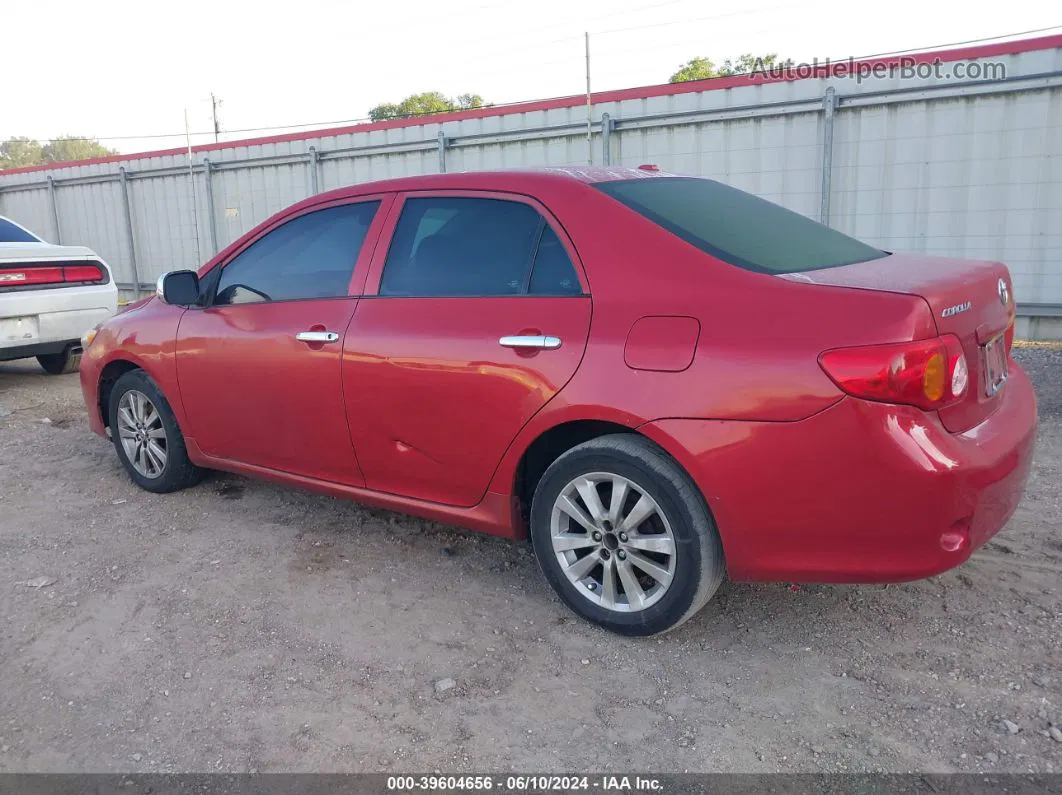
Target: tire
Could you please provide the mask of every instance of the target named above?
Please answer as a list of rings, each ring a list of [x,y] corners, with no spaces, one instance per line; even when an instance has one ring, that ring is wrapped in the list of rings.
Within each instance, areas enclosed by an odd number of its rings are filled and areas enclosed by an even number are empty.
[[[133,481],[143,489],[156,493],[169,493],[192,486],[201,480],[205,472],[190,461],[179,425],[166,398],[152,379],[142,370],[132,370],[121,376],[114,385],[108,401],[109,421],[112,439],[119,459]],[[163,454],[160,464],[159,449]]]
[[[664,451],[648,440],[630,433],[599,437],[568,450],[550,465],[538,483],[532,502],[530,532],[537,559],[547,580],[564,602],[585,620],[626,636],[648,636],[668,631],[680,626],[703,607],[719,587],[726,573],[721,540],[701,493],[688,476]],[[562,506],[565,497],[590,525],[573,518]],[[583,494],[593,500],[592,489],[601,504],[591,509]],[[612,494],[619,492],[619,512],[612,506]]]
[[[78,371],[80,364],[82,352],[72,347],[68,347],[63,352],[55,354],[44,354],[36,356],[37,361],[47,374],[54,375],[70,374]]]

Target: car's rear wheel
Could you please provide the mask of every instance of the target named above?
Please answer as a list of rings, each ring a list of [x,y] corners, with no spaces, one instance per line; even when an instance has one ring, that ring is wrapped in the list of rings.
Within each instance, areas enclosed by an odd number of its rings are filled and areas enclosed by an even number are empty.
[[[204,472],[189,460],[183,437],[173,412],[161,391],[150,377],[142,370],[133,370],[122,375],[114,385],[108,401],[111,435],[119,458],[133,481],[143,489],[158,493],[168,493],[193,485],[201,479]]]
[[[70,346],[60,353],[52,354],[43,354],[36,357],[39,364],[47,373],[53,375],[70,374],[78,371],[82,353],[80,349]]]
[[[531,535],[536,555],[548,581],[567,605],[589,621],[624,635],[650,635],[673,629],[689,619],[709,600],[723,579],[725,569],[721,541],[704,500],[688,476],[664,451],[646,439],[634,435],[616,434],[590,440],[564,453],[546,470],[536,489],[531,510]]]

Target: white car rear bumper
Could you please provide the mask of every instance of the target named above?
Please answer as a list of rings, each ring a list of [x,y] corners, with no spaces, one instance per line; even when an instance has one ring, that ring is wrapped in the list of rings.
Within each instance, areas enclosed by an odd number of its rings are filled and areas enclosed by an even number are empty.
[[[60,352],[73,343],[80,345],[80,338],[86,331],[115,314],[117,310],[117,288],[113,281],[107,284],[6,292],[0,292],[0,361],[43,354]]]

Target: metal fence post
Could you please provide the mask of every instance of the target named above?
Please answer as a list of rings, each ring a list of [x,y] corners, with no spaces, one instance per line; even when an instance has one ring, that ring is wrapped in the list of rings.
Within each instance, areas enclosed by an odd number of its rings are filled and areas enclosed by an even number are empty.
[[[60,225],[55,182],[53,177],[49,175],[47,179],[55,239],[56,244],[62,245],[62,239]]]
[[[446,150],[449,145],[449,140],[442,130],[440,129],[438,133],[438,146],[439,168],[439,173],[446,173]]]
[[[837,107],[837,97],[836,90],[832,87],[828,87],[823,98],[823,151],[821,173],[820,200],[820,222],[828,226],[830,222],[830,209],[832,185],[832,170],[835,112]]]
[[[602,136],[602,164],[606,166],[611,165],[611,134],[613,129],[614,123],[610,115],[607,112],[602,114],[601,124]]]
[[[119,170],[120,187],[122,196],[122,202],[123,216],[129,257],[132,269],[134,288],[137,298],[141,297],[141,283],[139,275],[128,191],[128,177],[125,167],[121,166]]]
[[[315,146],[310,146],[308,152],[309,160],[311,191],[311,195],[316,195],[319,191],[319,153]]]
[[[209,224],[208,227],[210,237],[211,249],[211,256],[218,252],[217,216],[216,212],[212,178],[213,166],[208,158],[203,159],[208,217]]]

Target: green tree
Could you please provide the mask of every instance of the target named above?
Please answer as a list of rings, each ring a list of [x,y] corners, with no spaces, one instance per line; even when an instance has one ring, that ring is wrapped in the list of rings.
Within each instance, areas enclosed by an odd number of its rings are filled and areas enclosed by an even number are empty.
[[[747,53],[741,55],[736,59],[725,59],[719,70],[720,76],[728,76],[744,74],[766,70],[778,63],[778,53],[772,53],[758,56]]]
[[[398,103],[382,103],[369,110],[369,117],[373,122],[391,119],[411,118],[419,116],[483,107],[487,104],[479,94],[463,94],[451,99],[438,91],[410,95]]]
[[[42,163],[42,146],[38,141],[24,137],[13,137],[0,144],[0,169],[7,169],[38,165]]]
[[[466,93],[460,95],[456,98],[457,110],[464,110],[484,107],[486,104],[481,96],[477,94],[470,94]]]
[[[706,79],[719,76],[718,71],[713,61],[704,57],[695,57],[681,66],[669,79],[669,83],[675,83]]]
[[[0,169],[4,169],[81,160],[117,154],[115,150],[103,146],[97,141],[76,136],[60,136],[43,145],[38,141],[25,137],[12,137],[0,145]]]
[[[105,147],[95,140],[74,136],[60,136],[48,142],[42,149],[43,163],[56,163],[90,159],[118,154],[116,150]]]
[[[696,57],[682,65],[669,79],[669,83],[676,83],[725,76],[739,75],[770,68],[778,62],[778,55],[774,53],[758,56],[746,52],[735,59],[729,58],[723,61],[722,65],[718,66],[711,60],[705,57]]]

